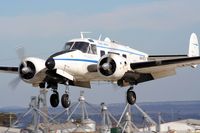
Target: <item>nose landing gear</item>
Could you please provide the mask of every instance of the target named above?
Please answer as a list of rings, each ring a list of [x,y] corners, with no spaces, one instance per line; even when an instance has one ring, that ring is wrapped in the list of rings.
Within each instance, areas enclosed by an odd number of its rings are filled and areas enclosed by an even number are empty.
[[[136,94],[133,90],[133,86],[131,86],[127,91],[127,101],[130,105],[134,105],[136,101]]]

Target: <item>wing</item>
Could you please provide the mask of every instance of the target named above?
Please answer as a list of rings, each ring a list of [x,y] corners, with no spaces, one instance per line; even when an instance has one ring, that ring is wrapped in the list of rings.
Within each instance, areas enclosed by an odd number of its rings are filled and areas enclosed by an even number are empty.
[[[172,59],[183,58],[188,57],[188,55],[149,55],[148,58],[149,61],[153,61],[160,60]]]
[[[200,56],[196,56],[198,57],[189,57],[181,58],[167,59],[151,61],[141,62],[135,63],[131,63],[130,65],[133,70],[139,72],[150,72],[164,70],[170,69],[174,69],[178,67],[182,67],[191,66],[198,64],[200,64]]]
[[[18,67],[12,67],[0,66],[0,72],[10,73],[14,73],[17,74],[18,72]]]
[[[131,63],[130,66],[133,71],[134,72],[128,72],[124,75],[132,75],[130,77],[132,76],[132,80],[135,80],[136,84],[137,83],[143,82],[160,78],[169,76],[177,74],[176,73],[176,68],[181,67],[193,66],[197,64],[200,64],[200,56],[195,56],[197,57],[191,57],[167,59],[163,59],[151,61],[141,62],[135,63]]]

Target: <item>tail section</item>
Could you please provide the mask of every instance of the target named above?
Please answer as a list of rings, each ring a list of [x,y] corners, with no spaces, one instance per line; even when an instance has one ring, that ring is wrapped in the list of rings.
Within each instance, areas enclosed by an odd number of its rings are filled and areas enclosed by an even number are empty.
[[[189,47],[188,56],[189,57],[199,56],[199,45],[197,35],[194,33],[192,33],[190,37]],[[198,66],[196,65],[192,65],[193,68],[194,66],[194,68]]]

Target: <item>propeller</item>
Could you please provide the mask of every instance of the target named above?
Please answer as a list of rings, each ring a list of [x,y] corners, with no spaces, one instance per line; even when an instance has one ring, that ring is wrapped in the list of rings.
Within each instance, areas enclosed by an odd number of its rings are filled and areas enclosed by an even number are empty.
[[[16,52],[20,61],[23,63],[24,67],[27,67],[27,65],[24,59],[25,59],[25,52],[24,47],[18,47],[16,50]]]
[[[114,73],[116,69],[116,64],[112,57],[111,58],[111,54],[108,54],[108,55],[104,57],[101,61],[99,65],[99,70],[102,74],[106,76],[110,76],[110,75],[114,74]],[[112,82],[107,82],[104,84],[110,84],[112,89],[115,91],[118,91],[119,89],[119,88],[116,82],[114,81],[110,81]]]
[[[116,63],[115,62],[111,57],[110,55],[106,57],[101,60],[100,65],[100,71],[103,75],[108,76],[112,75],[115,71],[116,67]]]
[[[22,71],[24,74],[30,72],[30,68],[27,67],[27,64],[24,59],[25,59],[25,52],[24,47],[20,47],[16,49],[16,53],[19,59],[22,63],[24,67],[23,66]],[[21,80],[21,78],[19,74],[18,76],[14,78],[14,79],[9,82],[9,85],[12,90],[15,90],[19,84]]]
[[[112,59],[110,53],[108,57],[107,56],[107,60],[108,68],[107,69],[109,74],[112,74],[113,73],[112,68],[113,70],[113,61],[115,60]]]
[[[18,57],[21,61],[24,60],[25,56],[25,52],[24,47],[18,47],[16,50],[16,52],[18,56]]]
[[[21,80],[19,76],[17,77],[16,77],[12,80],[9,82],[9,87],[10,85],[11,90],[15,90],[19,84]]]

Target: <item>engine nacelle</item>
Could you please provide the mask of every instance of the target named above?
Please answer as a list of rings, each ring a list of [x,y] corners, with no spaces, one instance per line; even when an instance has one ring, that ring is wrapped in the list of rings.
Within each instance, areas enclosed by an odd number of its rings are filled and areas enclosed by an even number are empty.
[[[39,59],[40,58],[31,57],[27,57],[29,58],[25,58],[22,62],[19,67],[19,74],[22,80],[28,83],[30,83],[34,85],[37,84],[41,83],[45,78],[46,74],[45,76],[45,71],[41,71],[46,68],[45,65],[45,60]]]
[[[129,68],[129,62],[128,64],[127,59],[119,55],[115,54],[110,54],[106,55],[102,56],[103,57],[99,60],[98,65],[98,67],[97,68],[99,73],[107,79],[105,80],[118,80],[122,78],[126,71],[127,72]]]

